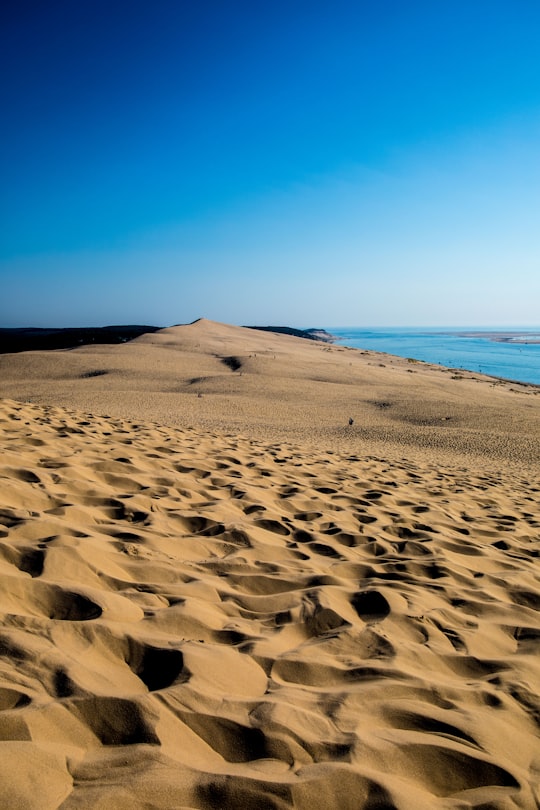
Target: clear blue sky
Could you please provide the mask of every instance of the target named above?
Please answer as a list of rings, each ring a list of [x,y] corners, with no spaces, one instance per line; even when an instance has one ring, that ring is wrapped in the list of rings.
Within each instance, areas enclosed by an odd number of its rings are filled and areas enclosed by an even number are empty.
[[[264,0],[6,0],[0,12],[0,326],[59,326],[140,323],[168,325],[205,317],[237,324],[342,325],[538,325],[540,318],[540,6],[536,0],[481,1]]]

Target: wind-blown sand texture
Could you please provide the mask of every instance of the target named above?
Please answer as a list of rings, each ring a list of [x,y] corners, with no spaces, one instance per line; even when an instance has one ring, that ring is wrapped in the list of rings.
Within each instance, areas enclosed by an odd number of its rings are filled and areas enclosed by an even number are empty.
[[[383,356],[204,322],[143,337],[127,345],[0,357],[0,653],[0,806],[7,808],[157,810],[184,808],[416,809],[536,810],[540,799],[540,620],[538,418],[537,389]]]

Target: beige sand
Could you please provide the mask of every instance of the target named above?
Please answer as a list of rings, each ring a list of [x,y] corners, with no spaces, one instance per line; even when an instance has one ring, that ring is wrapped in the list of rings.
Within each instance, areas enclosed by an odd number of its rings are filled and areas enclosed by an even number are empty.
[[[118,346],[0,357],[0,579],[0,806],[7,808],[149,810],[187,808],[463,809],[536,809],[540,800],[540,619],[539,390],[385,356],[200,321]]]

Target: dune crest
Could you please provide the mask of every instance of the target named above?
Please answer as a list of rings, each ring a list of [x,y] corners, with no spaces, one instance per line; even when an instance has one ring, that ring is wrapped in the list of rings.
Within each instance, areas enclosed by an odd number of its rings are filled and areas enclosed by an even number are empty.
[[[485,808],[535,810],[539,799],[540,579],[538,559],[540,477],[529,468],[493,471],[350,452],[346,454],[289,441],[272,442],[213,429],[177,428],[151,421],[98,415],[56,406],[1,400],[2,457],[0,463],[0,688],[1,804],[7,807],[73,810],[83,808],[267,808],[395,808],[399,810]],[[194,325],[186,341],[199,329],[217,333],[214,324]],[[148,339],[170,341],[170,329]]]

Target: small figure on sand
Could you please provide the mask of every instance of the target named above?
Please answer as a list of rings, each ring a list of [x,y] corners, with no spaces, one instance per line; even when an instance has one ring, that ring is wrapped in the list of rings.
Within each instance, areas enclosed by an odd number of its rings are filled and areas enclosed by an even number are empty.
[[[349,426],[352,426],[354,423],[354,419],[351,417],[350,416],[348,422]]]

